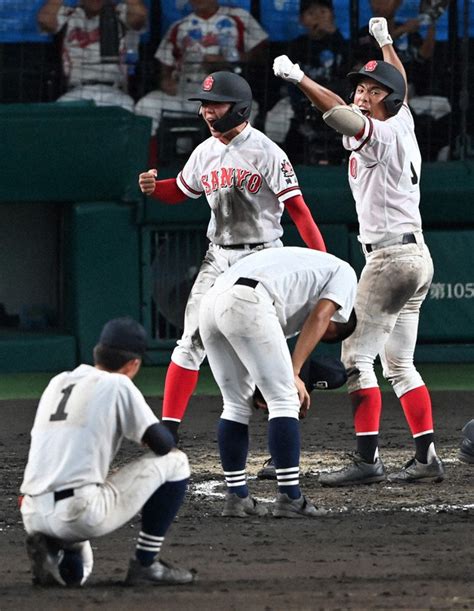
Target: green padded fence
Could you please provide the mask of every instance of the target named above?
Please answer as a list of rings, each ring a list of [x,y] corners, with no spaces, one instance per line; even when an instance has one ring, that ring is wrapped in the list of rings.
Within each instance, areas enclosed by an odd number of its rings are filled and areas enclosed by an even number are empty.
[[[156,324],[158,303],[162,297],[156,293],[155,276],[160,263],[155,249],[165,248],[169,277],[175,268],[174,288],[182,301],[202,258],[209,208],[203,197],[173,207],[140,195],[137,185],[138,173],[148,168],[150,120],[136,116],[122,109],[81,103],[66,105],[55,104],[0,106],[0,150],[2,158],[2,180],[0,184],[0,202],[48,202],[60,204],[62,221],[58,237],[60,257],[55,271],[61,279],[62,328],[46,333],[26,334],[0,328],[0,371],[54,370],[69,367],[80,361],[90,361],[91,351],[103,321],[125,313],[140,318],[153,333],[152,357],[166,363],[179,330],[169,324],[163,336],[163,323]],[[421,208],[426,239],[432,251],[435,264],[434,283],[422,311],[417,355],[424,360],[474,361],[472,246],[474,235],[474,165],[472,161],[424,164],[421,179]],[[350,261],[359,271],[363,260],[356,238],[357,221],[344,167],[318,167],[295,167],[306,200],[325,237],[329,251]],[[297,231],[284,213],[285,245],[301,244]],[[188,249],[186,240],[177,243],[177,236],[187,231],[199,244],[198,253]],[[159,177],[177,176],[180,166],[159,168]]]
[[[44,201],[57,202],[136,200],[139,196],[137,176],[147,165],[147,157],[151,120],[116,107],[96,107],[87,103],[74,104],[42,104],[0,105],[0,156],[2,160],[2,179],[0,183],[0,202]]]
[[[67,209],[64,231],[64,263],[67,270],[65,281],[65,312],[68,328],[77,339],[78,352],[77,357],[80,362],[91,362],[93,348],[104,323],[111,318],[128,315],[140,319],[140,274],[139,233],[134,220],[134,207],[107,202],[92,202],[73,205]]]

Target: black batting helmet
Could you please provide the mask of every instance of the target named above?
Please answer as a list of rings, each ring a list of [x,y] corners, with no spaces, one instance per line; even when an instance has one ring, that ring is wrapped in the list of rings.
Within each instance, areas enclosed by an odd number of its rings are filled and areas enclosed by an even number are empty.
[[[217,71],[207,76],[202,83],[200,93],[188,99],[191,101],[230,102],[232,105],[228,112],[214,123],[214,128],[221,133],[225,133],[249,119],[252,102],[252,92],[248,83],[245,79],[233,72],[225,71]]]
[[[342,362],[337,358],[324,355],[315,355],[308,358],[301,369],[299,376],[304,383],[308,394],[315,390],[326,390],[339,388],[347,382],[347,375],[346,370]],[[256,409],[266,409],[266,402],[258,386],[254,391],[253,400],[253,404]]]
[[[371,60],[364,65],[358,72],[351,72],[347,75],[355,88],[361,79],[367,77],[371,78],[391,90],[384,100],[385,107],[391,116],[396,115],[400,109],[406,96],[406,83],[404,78],[400,71],[391,64],[385,61]],[[355,93],[351,93],[352,100]]]
[[[347,375],[346,370],[342,362],[338,358],[324,355],[315,355],[308,359],[303,365],[300,372],[300,377],[303,381],[309,394],[316,389],[322,390],[339,388],[347,382]]]

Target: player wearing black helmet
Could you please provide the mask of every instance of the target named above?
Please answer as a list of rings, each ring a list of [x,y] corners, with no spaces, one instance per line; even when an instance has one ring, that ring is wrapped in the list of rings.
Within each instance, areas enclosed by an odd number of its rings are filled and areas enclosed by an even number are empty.
[[[303,199],[293,167],[282,149],[249,123],[252,100],[252,91],[245,79],[234,73],[219,71],[207,76],[192,99],[201,102],[200,113],[212,135],[195,149],[176,179],[156,180],[156,169],[140,174],[139,184],[143,193],[153,196],[165,203],[178,203],[188,198],[195,199],[204,194],[212,211],[207,234],[210,244],[190,294],[186,307],[183,334],[173,352],[165,383],[162,417],[164,423],[177,437],[177,431],[197,382],[200,367],[205,355],[198,327],[199,307],[203,296],[214,283],[217,277],[238,260],[258,250],[282,246],[281,237],[283,233],[281,217],[285,207],[308,247],[325,251],[324,242]]]
[[[352,402],[357,443],[357,451],[348,467],[334,473],[320,475],[321,484],[331,486],[363,484],[381,481],[386,478],[385,468],[379,456],[378,437],[382,405],[381,395],[374,369],[374,360],[380,355],[384,375],[390,382],[400,402],[415,443],[415,455],[401,470],[388,476],[389,480],[402,483],[424,480],[441,481],[444,476],[444,467],[435,450],[431,401],[429,393],[413,361],[421,305],[427,294],[433,275],[433,266],[429,251],[424,242],[419,208],[421,157],[415,134],[413,118],[407,104],[406,73],[395,51],[385,18],[372,18],[368,29],[382,50],[383,61],[371,60],[358,72],[350,73],[349,77],[354,85],[353,103],[348,105],[337,95],[308,78],[297,65],[284,56],[276,58],[274,64],[275,74],[297,85],[321,112],[326,123],[343,134],[343,146],[351,152],[349,163],[349,183],[355,200],[359,223],[359,238],[367,261],[359,281],[355,306],[358,322],[355,333],[343,342],[342,360],[348,371],[348,388]]]
[[[216,132],[224,133],[249,120],[252,106],[252,91],[247,81],[235,73],[227,71],[219,71],[209,75],[203,82],[200,93],[188,99],[191,101],[201,101],[201,107],[198,114],[201,114],[202,106],[211,103],[230,103],[231,105],[225,114],[212,125]]]

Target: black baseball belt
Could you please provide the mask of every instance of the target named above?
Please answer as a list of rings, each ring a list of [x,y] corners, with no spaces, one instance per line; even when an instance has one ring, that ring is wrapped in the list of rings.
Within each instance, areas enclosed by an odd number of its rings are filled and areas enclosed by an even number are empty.
[[[248,286],[252,288],[255,288],[259,283],[259,281],[254,279],[243,277],[239,277],[234,284],[235,285],[241,285]]]
[[[54,492],[54,501],[57,502],[66,498],[68,498],[74,496],[74,489],[70,488],[72,489],[66,489]]]
[[[266,244],[264,243],[252,243],[250,244],[241,244],[223,245],[219,244],[218,246],[219,246],[224,249],[244,249],[248,248],[251,249],[264,246]]]
[[[366,251],[370,253],[374,250],[390,246],[410,244],[417,243],[416,236],[412,233],[407,233],[402,235],[400,241],[388,244],[385,247],[382,242],[382,244],[364,244]]]

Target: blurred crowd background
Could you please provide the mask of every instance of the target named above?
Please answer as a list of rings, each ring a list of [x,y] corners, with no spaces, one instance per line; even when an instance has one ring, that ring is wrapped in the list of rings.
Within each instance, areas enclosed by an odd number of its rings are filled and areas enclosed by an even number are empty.
[[[152,138],[161,138],[165,125],[189,125],[191,131],[197,119],[196,106],[186,98],[195,91],[206,74],[219,69],[233,70],[249,80],[254,96],[252,123],[281,145],[295,164],[320,165],[341,165],[346,159],[337,134],[328,129],[297,88],[273,77],[272,58],[284,53],[299,64],[308,75],[348,99],[350,92],[344,75],[371,59],[381,58],[380,50],[369,35],[367,25],[371,16],[386,16],[394,43],[407,71],[409,83],[409,102],[415,117],[417,133],[424,161],[444,161],[464,159],[474,155],[473,128],[474,0],[103,0],[1,0],[0,5],[0,100],[1,104],[76,103],[89,100],[99,105],[116,105],[152,118]],[[186,156],[197,140],[185,134],[176,140],[173,155]],[[196,122],[195,131],[201,139],[205,135]]]

